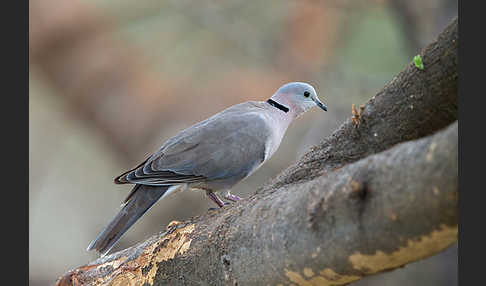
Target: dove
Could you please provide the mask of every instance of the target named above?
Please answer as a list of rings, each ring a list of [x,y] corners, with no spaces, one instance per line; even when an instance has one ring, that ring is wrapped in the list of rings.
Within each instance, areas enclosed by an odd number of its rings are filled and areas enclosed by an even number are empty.
[[[134,184],[133,188],[121,205],[121,209],[89,245],[87,250],[97,250],[102,256],[106,255],[126,231],[158,201],[168,195],[187,189],[203,191],[207,197],[220,207],[226,205],[217,193],[225,193],[224,199],[235,202],[240,201],[240,197],[229,192],[232,187],[249,176],[266,162],[277,150],[291,122],[313,107],[318,107],[327,112],[327,107],[319,99],[315,90],[310,84],[302,82],[291,82],[281,86],[267,101],[249,101],[234,105],[202,121],[183,130],[168,140],[154,153],[136,167],[125,172],[113,180],[117,184]]]

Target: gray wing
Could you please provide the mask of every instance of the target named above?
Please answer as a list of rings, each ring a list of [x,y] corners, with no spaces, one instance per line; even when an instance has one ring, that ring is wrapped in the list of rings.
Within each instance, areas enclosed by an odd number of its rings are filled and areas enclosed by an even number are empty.
[[[126,172],[114,180],[118,183],[131,183],[151,185],[167,185],[181,183],[191,183],[232,178],[241,179],[245,177],[266,159],[266,143],[271,135],[271,130],[261,115],[262,109],[257,105],[251,102],[245,102],[231,107],[205,120],[182,131],[170,139],[154,154],[135,168]]]

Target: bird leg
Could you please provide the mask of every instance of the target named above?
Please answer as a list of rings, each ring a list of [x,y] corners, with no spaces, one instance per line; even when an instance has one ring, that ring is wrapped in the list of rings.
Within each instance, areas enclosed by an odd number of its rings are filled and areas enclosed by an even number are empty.
[[[223,201],[214,193],[210,191],[206,191],[206,195],[221,208],[225,205]]]
[[[234,195],[229,192],[223,197],[226,199],[231,201],[236,202],[242,199],[242,198],[236,195]]]

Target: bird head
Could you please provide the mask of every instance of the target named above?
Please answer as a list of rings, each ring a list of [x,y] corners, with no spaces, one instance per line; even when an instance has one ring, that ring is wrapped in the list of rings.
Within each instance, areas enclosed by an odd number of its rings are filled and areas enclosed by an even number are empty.
[[[285,84],[278,89],[270,99],[284,107],[282,108],[286,108],[296,117],[301,115],[313,107],[317,106],[318,107],[327,112],[327,106],[320,101],[314,88],[309,84],[302,82],[292,82]]]

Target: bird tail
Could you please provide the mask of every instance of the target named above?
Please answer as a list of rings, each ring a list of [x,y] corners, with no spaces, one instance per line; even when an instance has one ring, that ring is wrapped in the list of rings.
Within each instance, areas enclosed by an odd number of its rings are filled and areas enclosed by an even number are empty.
[[[87,250],[89,251],[94,249],[101,253],[101,256],[106,255],[128,229],[144,214],[166,193],[170,186],[160,186],[156,187],[137,184],[134,187],[129,196],[126,200],[122,208],[119,212],[88,246]]]

